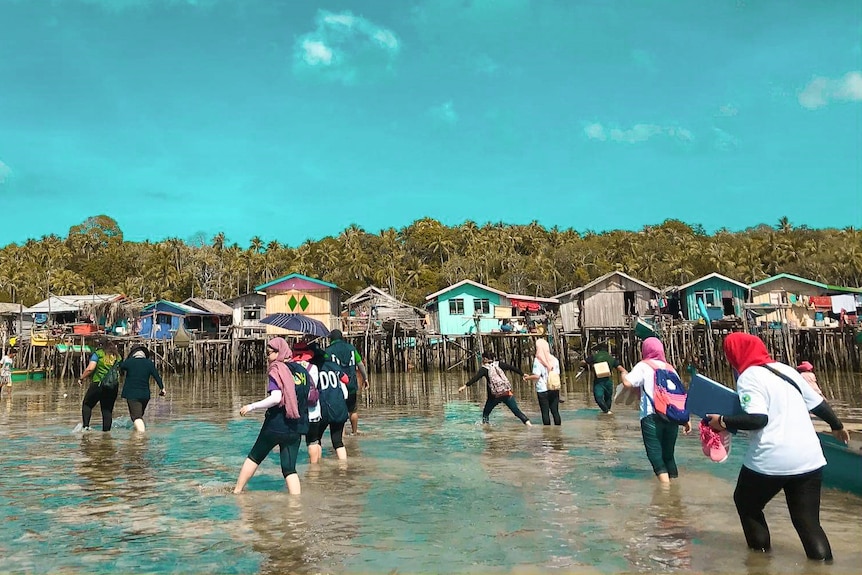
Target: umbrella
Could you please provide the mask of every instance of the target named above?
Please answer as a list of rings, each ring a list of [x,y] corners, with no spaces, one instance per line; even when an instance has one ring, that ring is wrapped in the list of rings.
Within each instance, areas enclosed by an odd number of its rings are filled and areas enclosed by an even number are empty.
[[[274,313],[267,316],[260,320],[264,324],[270,325],[290,331],[298,332],[319,337],[328,337],[330,333],[329,329],[320,321],[297,313]]]

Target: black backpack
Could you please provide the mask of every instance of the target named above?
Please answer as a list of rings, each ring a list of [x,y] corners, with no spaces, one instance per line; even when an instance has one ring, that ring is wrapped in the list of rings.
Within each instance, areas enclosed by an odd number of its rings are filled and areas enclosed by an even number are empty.
[[[117,358],[102,378],[99,383],[100,387],[111,390],[118,388],[120,381],[120,369],[122,362],[120,358]]]

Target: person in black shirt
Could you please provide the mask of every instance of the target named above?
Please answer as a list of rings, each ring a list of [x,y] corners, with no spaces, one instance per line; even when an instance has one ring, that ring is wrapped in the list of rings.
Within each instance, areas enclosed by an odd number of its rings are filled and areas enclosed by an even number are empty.
[[[502,362],[495,362],[495,357],[493,353],[487,351],[482,354],[482,366],[472,378],[458,389],[459,393],[464,391],[467,387],[472,385],[484,377],[486,381],[486,391],[487,397],[482,416],[483,423],[487,424],[491,413],[496,406],[501,403],[505,403],[515,416],[519,418],[525,425],[532,426],[531,422],[525,414],[520,410],[516,401],[512,393],[502,397],[495,397],[491,391],[490,378],[488,369],[492,364],[497,363],[500,369],[513,372],[523,377],[523,371],[517,367]]]

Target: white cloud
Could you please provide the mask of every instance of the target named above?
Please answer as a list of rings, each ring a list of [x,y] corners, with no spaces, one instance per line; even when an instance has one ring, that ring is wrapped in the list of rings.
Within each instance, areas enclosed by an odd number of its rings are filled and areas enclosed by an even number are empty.
[[[723,105],[719,108],[719,112],[721,116],[728,117],[735,117],[738,113],[738,108],[732,104],[727,104]]]
[[[429,113],[436,121],[449,126],[453,126],[457,124],[459,118],[457,113],[454,108],[453,102],[451,100],[429,109]]]
[[[593,123],[588,125],[583,129],[588,138],[603,141],[607,139],[604,127],[599,123]]]
[[[814,77],[798,95],[799,104],[808,109],[818,109],[824,107],[833,102],[855,102],[862,101],[862,71],[850,71],[841,78],[835,79],[824,77]]]
[[[316,19],[316,29],[298,38],[294,48],[294,69],[296,73],[313,75],[325,80],[351,85],[391,71],[395,60],[400,52],[400,40],[393,32],[349,11],[334,13],[319,9]]]
[[[0,185],[3,185],[12,174],[11,168],[0,160]]]
[[[714,145],[715,148],[720,151],[727,152],[732,151],[738,148],[740,144],[740,140],[728,132],[717,127],[713,127]]]
[[[665,126],[653,124],[636,124],[627,130],[617,127],[609,129],[599,123],[591,123],[584,127],[584,134],[590,139],[602,141],[609,140],[615,142],[632,144],[644,142],[652,138],[660,136],[683,142],[690,142],[694,140],[694,134],[688,129],[676,126]]]

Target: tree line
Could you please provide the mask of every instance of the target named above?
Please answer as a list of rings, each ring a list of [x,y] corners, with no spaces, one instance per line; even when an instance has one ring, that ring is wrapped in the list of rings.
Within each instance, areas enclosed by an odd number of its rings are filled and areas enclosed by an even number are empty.
[[[116,220],[101,214],[72,227],[65,238],[53,234],[0,248],[0,300],[31,305],[51,295],[121,293],[148,301],[163,299],[181,301],[191,296],[224,300],[253,290],[255,286],[294,272],[329,281],[352,293],[375,284],[414,306],[423,304],[426,295],[463,279],[471,279],[507,292],[548,297],[585,284],[610,271],[619,270],[659,288],[679,285],[715,271],[747,284],[784,271],[834,285],[859,286],[862,282],[862,231],[852,227],[816,229],[793,225],[783,217],[773,227],[764,224],[736,232],[723,229],[708,235],[702,226],[671,220],[636,231],[579,232],[572,229],[546,228],[535,222],[525,225],[467,222],[450,227],[427,217],[400,229],[390,228],[372,234],[353,223],[336,236],[307,241],[295,247],[254,237],[247,246],[229,242],[224,233],[184,240],[176,237],[156,242],[126,242]]]

